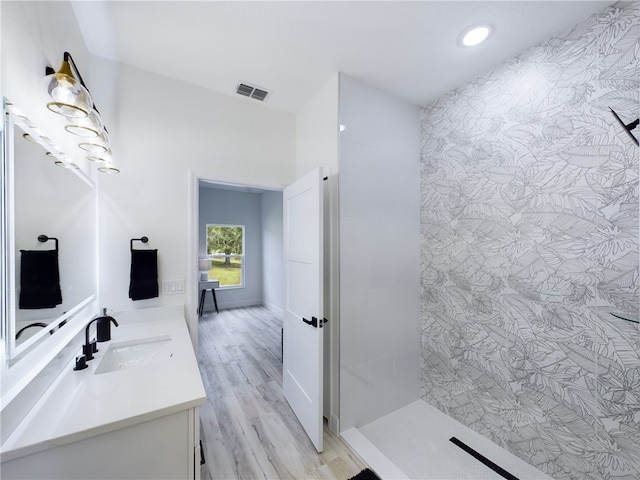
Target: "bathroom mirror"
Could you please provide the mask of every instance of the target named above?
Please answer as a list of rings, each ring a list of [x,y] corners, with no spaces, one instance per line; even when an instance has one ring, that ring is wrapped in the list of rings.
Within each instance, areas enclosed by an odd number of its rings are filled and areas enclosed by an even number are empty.
[[[65,326],[66,322],[96,297],[96,193],[94,183],[57,148],[52,143],[43,132],[9,102],[5,100],[3,147],[4,224],[6,228],[3,234],[5,277],[3,283],[3,335],[7,358],[11,361],[24,357],[26,352],[36,344],[44,341]]]

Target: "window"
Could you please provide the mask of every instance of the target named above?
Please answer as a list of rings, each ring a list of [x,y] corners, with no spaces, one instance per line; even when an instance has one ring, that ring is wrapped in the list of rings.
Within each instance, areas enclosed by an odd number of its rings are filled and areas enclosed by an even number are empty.
[[[212,261],[212,268],[210,272],[209,278],[219,280],[221,287],[240,287],[244,286],[244,226],[230,225],[207,224],[206,235],[207,254]]]

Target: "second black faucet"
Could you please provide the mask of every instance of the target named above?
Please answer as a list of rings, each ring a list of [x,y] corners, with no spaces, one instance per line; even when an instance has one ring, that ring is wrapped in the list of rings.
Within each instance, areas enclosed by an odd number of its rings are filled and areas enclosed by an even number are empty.
[[[111,339],[111,323],[114,323],[116,327],[119,326],[118,322],[112,317],[107,315],[107,309],[103,308],[103,316],[97,317],[91,320],[87,325],[85,329],[85,343],[83,347],[84,364],[86,365],[86,361],[92,360],[94,358],[93,354],[98,351],[97,342],[103,342]],[[90,340],[90,327],[93,322],[97,322],[97,326],[96,341],[92,342]],[[78,367],[78,358],[76,364],[76,369],[83,369]]]

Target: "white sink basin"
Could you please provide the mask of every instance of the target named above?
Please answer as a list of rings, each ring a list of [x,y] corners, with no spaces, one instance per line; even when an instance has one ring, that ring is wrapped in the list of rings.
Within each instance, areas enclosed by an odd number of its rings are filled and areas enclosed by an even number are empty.
[[[111,344],[102,359],[94,374],[101,374],[131,368],[158,363],[171,358],[173,354],[172,345],[172,341],[170,336],[164,336],[146,339],[142,339],[120,342]]]

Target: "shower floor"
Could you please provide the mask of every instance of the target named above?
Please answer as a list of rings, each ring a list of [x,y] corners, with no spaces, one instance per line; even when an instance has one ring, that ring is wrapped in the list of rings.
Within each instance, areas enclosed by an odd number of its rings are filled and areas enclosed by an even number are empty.
[[[497,473],[448,440],[454,436],[505,470],[521,480],[533,480],[552,479],[533,467],[472,430],[464,426],[423,401],[419,400],[407,406],[393,412],[358,429],[352,428],[340,434],[350,446],[383,480],[399,479],[450,480],[504,480],[503,476]]]

